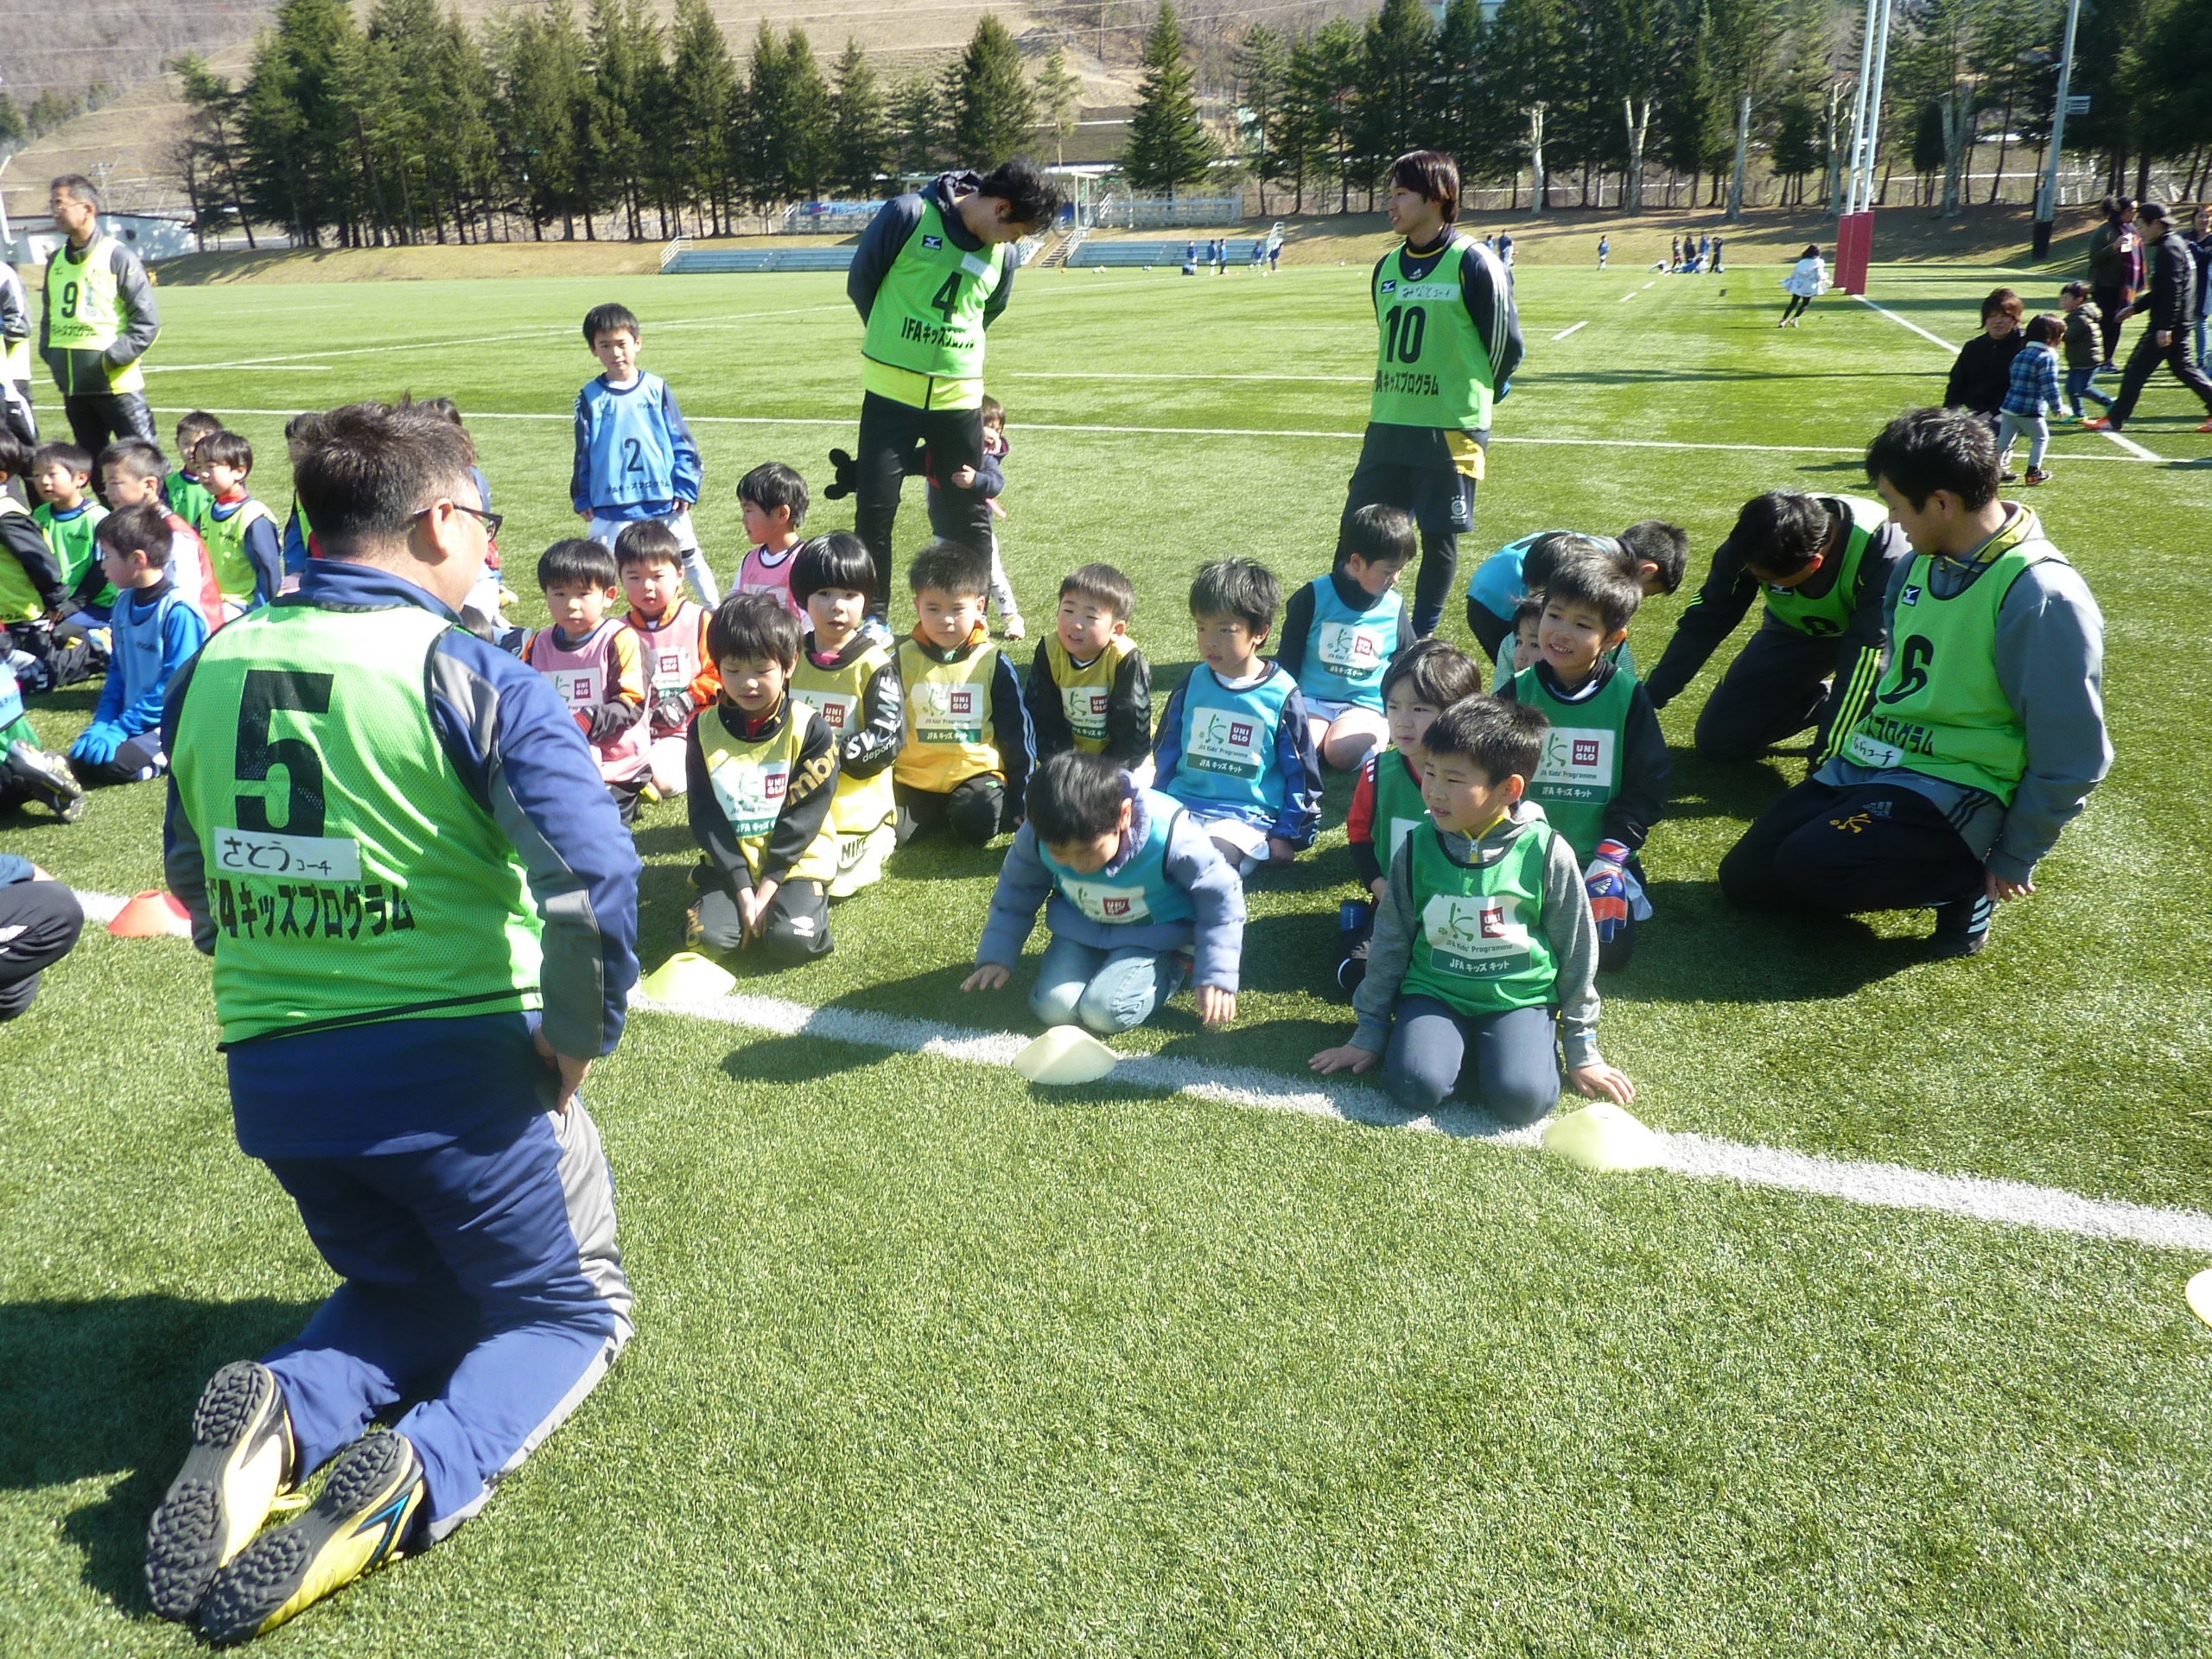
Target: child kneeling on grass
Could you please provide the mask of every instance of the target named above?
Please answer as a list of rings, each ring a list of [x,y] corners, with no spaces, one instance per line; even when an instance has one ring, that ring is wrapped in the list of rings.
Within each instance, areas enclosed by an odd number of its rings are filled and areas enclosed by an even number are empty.
[[[907,739],[893,766],[898,843],[943,829],[977,847],[1018,826],[1034,758],[1033,737],[1020,680],[1011,661],[990,639],[983,621],[989,566],[988,552],[961,543],[938,539],[916,555],[908,574],[918,618],[912,636],[899,644],[896,660],[906,701]]]
[[[1381,686],[1394,656],[1414,644],[1414,632],[1402,599],[1395,591],[1395,580],[1417,550],[1413,519],[1395,507],[1374,504],[1350,512],[1343,522],[1332,571],[1300,588],[1286,607],[1275,660],[1295,677],[1304,700],[1313,744],[1325,763],[1341,770],[1353,770],[1387,738]]]
[[[840,772],[830,822],[838,841],[838,870],[828,890],[831,899],[842,899],[880,879],[886,858],[894,844],[896,807],[892,769],[906,741],[904,695],[893,649],[863,626],[875,597],[875,567],[864,543],[849,532],[832,532],[804,543],[792,560],[791,592],[810,621],[791,681],[791,695],[819,713],[836,745]]]
[[[1353,1000],[1359,1024],[1348,1042],[1313,1056],[1313,1071],[1363,1072],[1382,1059],[1384,1089],[1404,1108],[1426,1114],[1463,1087],[1472,1102],[1507,1125],[1530,1123],[1550,1111],[1560,1094],[1559,1043],[1563,1042],[1568,1079],[1580,1094],[1627,1103],[1636,1093],[1630,1079],[1603,1060],[1597,1048],[1596,931],[1578,859],[1539,808],[1521,799],[1541,754],[1548,723],[1535,709],[1478,696],[1452,705],[1424,734],[1423,798],[1430,817],[1398,849],[1376,913],[1366,974]]]
[[[812,707],[789,696],[789,679],[800,655],[802,630],[778,593],[735,594],[721,602],[709,622],[709,646],[721,674],[721,696],[693,721],[688,753],[690,824],[703,854],[692,878],[702,892],[689,914],[688,942],[726,953],[758,941],[776,967],[794,966],[831,951],[827,888],[838,872],[837,839],[830,820],[838,779],[837,746],[830,729]]]
[[[165,774],[168,765],[160,728],[166,693],[173,675],[194,657],[208,639],[208,625],[192,599],[176,591],[165,575],[171,539],[169,515],[160,506],[148,501],[112,512],[101,520],[97,532],[106,580],[118,592],[110,619],[111,642],[109,669],[92,720],[71,747],[68,758],[73,772],[86,785],[118,785],[152,779]]]
[[[1208,1027],[1226,1025],[1235,1015],[1244,910],[1241,882],[1203,827],[1175,800],[1138,785],[1122,766],[1103,756],[1065,750],[1039,768],[1028,787],[1027,814],[1002,867],[972,973],[961,985],[964,992],[1006,986],[1043,904],[1052,934],[1028,1006],[1047,1027],[1076,1021],[1107,1035],[1140,1025],[1192,978],[1200,1017]]]

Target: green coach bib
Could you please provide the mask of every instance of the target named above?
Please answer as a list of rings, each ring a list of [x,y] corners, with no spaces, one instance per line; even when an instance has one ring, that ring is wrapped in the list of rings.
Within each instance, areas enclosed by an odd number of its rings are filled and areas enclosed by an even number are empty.
[[[56,353],[102,353],[123,336],[124,320],[118,286],[112,267],[112,254],[118,245],[111,237],[96,235],[86,249],[81,262],[73,259],[67,243],[48,259],[45,296],[48,346]],[[144,378],[136,361],[122,370],[108,372],[105,390],[123,393],[143,390]]]
[[[1840,498],[1850,518],[1838,575],[1825,594],[1816,598],[1803,595],[1798,588],[1768,586],[1764,598],[1768,613],[1783,625],[1809,635],[1829,637],[1840,635],[1848,627],[1854,610],[1861,563],[1873,535],[1889,521],[1887,506],[1878,499]]]
[[[1548,692],[1533,667],[1515,677],[1515,699],[1536,709],[1551,721],[1535,775],[1529,782],[1526,798],[1541,806],[1553,828],[1573,846],[1580,861],[1587,863],[1603,836],[1604,810],[1619,789],[1624,730],[1637,683],[1632,675],[1618,671],[1595,696],[1578,702],[1562,702]]]
[[[872,306],[862,348],[864,356],[911,372],[939,378],[976,379],[983,373],[985,304],[1003,281],[1008,251],[1002,247],[970,253],[954,245],[936,203],[925,200],[921,219],[887,272]]]
[[[427,656],[450,625],[413,606],[351,613],[282,602],[220,628],[200,652],[181,711],[172,770],[181,804],[202,846],[208,905],[216,924],[213,984],[223,1041],[394,1019],[457,1017],[537,1007],[541,928],[511,842],[465,788],[433,728],[425,690]]]
[[[1428,276],[1416,283],[1404,277],[1405,251],[1402,247],[1383,258],[1376,270],[1373,297],[1380,335],[1370,420],[1384,424],[1466,430],[1485,429],[1491,425],[1493,393],[1491,359],[1465,307],[1461,270],[1471,245],[1455,236]]]
[[[1905,769],[1986,792],[2009,805],[2027,766],[2024,729],[2019,715],[2004,695],[1995,667],[1997,615],[2013,582],[2037,563],[2067,562],[2055,546],[2040,537],[2026,539],[2005,551],[1961,593],[1947,601],[1936,598],[1927,583],[1932,559],[1915,555],[1891,620],[1892,647],[1868,710],[1840,749],[1840,758],[1877,770]]]
[[[1479,1017],[1554,1001],[1558,969],[1547,936],[1540,926],[1545,867],[1554,833],[1548,825],[1534,825],[1522,833],[1497,861],[1487,866],[1463,867],[1446,854],[1440,832],[1433,823],[1421,826],[1411,836],[1410,890],[1419,928],[1400,995],[1428,995],[1465,1016]]]

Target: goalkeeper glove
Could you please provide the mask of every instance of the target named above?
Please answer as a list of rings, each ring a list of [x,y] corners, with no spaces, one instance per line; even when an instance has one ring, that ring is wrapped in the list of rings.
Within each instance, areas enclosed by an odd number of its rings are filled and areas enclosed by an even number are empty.
[[[1601,945],[1612,943],[1629,925],[1630,912],[1624,866],[1630,855],[1629,848],[1615,840],[1601,841],[1585,874],[1586,887]]]
[[[69,751],[71,757],[92,766],[104,765],[111,760],[124,740],[124,734],[119,726],[111,722],[95,722],[83,731]]]
[[[696,712],[696,705],[688,690],[678,690],[661,693],[652,704],[652,729],[658,734],[669,734],[682,731]]]
[[[586,705],[575,711],[576,719],[591,743],[602,746],[618,740],[636,723],[643,710],[619,698],[607,702]]]

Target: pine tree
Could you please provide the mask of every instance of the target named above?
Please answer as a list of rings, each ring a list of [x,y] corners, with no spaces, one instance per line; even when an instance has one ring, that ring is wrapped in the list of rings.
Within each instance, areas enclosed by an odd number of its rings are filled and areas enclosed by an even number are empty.
[[[944,109],[938,85],[919,74],[908,76],[893,92],[891,121],[896,149],[896,164],[900,173],[908,176],[929,174],[937,168],[944,156]]]
[[[252,215],[246,210],[242,180],[244,159],[239,133],[245,100],[244,92],[232,89],[227,79],[215,74],[196,54],[187,54],[170,66],[179,76],[183,100],[193,112],[192,124],[184,141],[188,158],[200,169],[205,190],[238,218],[250,249],[255,248]],[[27,136],[11,99],[0,107],[0,142]],[[12,116],[19,122],[16,131],[8,131],[8,121]]]
[[[1042,124],[1053,135],[1056,165],[1064,160],[1064,143],[1077,129],[1081,89],[1081,79],[1067,67],[1064,50],[1055,43],[1033,81],[1033,92]]]
[[[583,198],[577,114],[588,105],[589,87],[585,68],[585,42],[567,0],[549,0],[543,12],[512,16],[498,37],[493,58],[502,90],[500,106],[501,144],[515,200],[531,224],[533,238],[542,240],[545,226],[558,217],[566,238],[574,238],[574,219]]]
[[[794,27],[786,39],[784,63],[784,140],[781,181],[785,199],[813,200],[821,196],[831,167],[835,140],[833,101],[805,33]]]
[[[728,132],[735,112],[736,71],[718,22],[706,0],[677,0],[675,14],[671,75],[670,139],[679,162],[675,173],[695,213],[702,206],[715,233],[724,231],[729,187]]]
[[[1421,0],[1386,0],[1367,25],[1361,47],[1356,165],[1368,181],[1371,206],[1374,184],[1391,160],[1407,151],[1425,147],[1427,135],[1434,130],[1437,90],[1433,85],[1438,33]]]
[[[834,71],[831,99],[834,137],[829,180],[839,192],[861,199],[872,198],[879,189],[879,176],[893,169],[897,162],[897,144],[877,77],[857,39],[849,38]]]
[[[1357,89],[1361,37],[1346,18],[1338,16],[1298,44],[1292,54],[1291,84],[1300,111],[1298,129],[1306,169],[1315,185],[1317,199],[1325,195],[1324,184],[1333,181],[1338,198],[1338,212],[1348,212],[1357,108]]]
[[[944,91],[950,148],[957,163],[986,169],[1027,149],[1036,131],[1036,99],[1022,73],[1020,51],[1009,33],[994,13],[982,16],[966,48],[946,72]]]
[[[1191,70],[1185,60],[1184,41],[1171,0],[1165,0],[1145,43],[1139,99],[1121,161],[1129,183],[1134,189],[1166,192],[1172,199],[1179,187],[1205,180],[1217,149],[1211,136],[1200,124]]]
[[[1243,157],[1260,188],[1262,214],[1267,213],[1266,188],[1290,177],[1295,162],[1287,158],[1284,136],[1289,108],[1289,47],[1281,34],[1263,25],[1249,28],[1239,44],[1232,63],[1238,85],[1239,124]]]
[[[733,126],[733,169],[739,197],[763,215],[780,196],[784,167],[782,122],[785,98],[785,48],[765,17],[759,25],[748,61],[739,120]]]

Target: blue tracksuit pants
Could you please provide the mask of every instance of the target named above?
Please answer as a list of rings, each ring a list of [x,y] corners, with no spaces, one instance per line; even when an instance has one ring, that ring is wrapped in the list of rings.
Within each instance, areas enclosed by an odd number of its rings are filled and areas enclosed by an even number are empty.
[[[356,1440],[372,1419],[405,1405],[393,1427],[409,1437],[427,1468],[426,1541],[441,1540],[481,1507],[499,1478],[519,1464],[591,1391],[631,1333],[631,1298],[616,1247],[613,1189],[597,1131],[578,1098],[566,1113],[498,1116],[451,1143],[423,1150],[350,1156],[266,1159],[329,1267],[345,1281],[296,1338],[265,1357],[282,1388],[307,1471]]]

